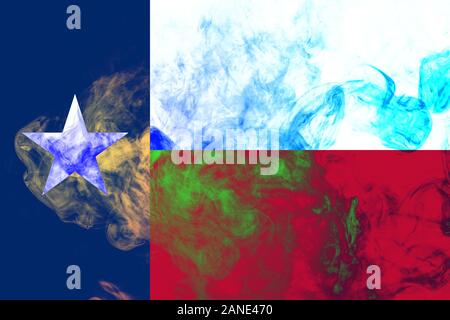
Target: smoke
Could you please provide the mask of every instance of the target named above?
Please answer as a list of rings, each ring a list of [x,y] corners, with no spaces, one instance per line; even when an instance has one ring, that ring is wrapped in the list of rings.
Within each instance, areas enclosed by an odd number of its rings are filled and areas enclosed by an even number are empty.
[[[443,12],[450,13],[450,6],[444,2],[433,1],[433,11],[425,3],[398,1],[396,12],[404,12],[401,18],[392,16],[392,4],[384,1],[369,1],[366,6],[351,0],[335,2],[325,1],[276,2],[271,1],[230,2],[225,3],[196,1],[190,4],[193,14],[188,17],[174,17],[170,5],[156,4],[152,40],[157,44],[151,54],[151,122],[154,135],[152,139],[153,147],[161,150],[180,143],[183,138],[177,130],[203,126],[204,130],[251,129],[269,129],[280,130],[280,147],[284,150],[364,149],[395,149],[406,150],[447,148],[450,113],[448,89],[450,64],[449,53],[445,34],[450,28]],[[429,29],[433,30],[434,38],[429,38]],[[407,19],[418,15],[421,19]],[[372,12],[379,12],[381,18]]]
[[[105,132],[125,131],[129,134],[123,139],[97,157],[104,181],[109,192],[106,196],[101,194],[92,186],[83,179],[76,175],[71,176],[59,186],[43,196],[42,192],[52,161],[51,156],[22,135],[21,132],[61,131],[65,119],[54,119],[42,116],[28,124],[17,133],[15,141],[16,153],[25,166],[24,182],[36,198],[55,211],[59,218],[65,222],[74,223],[84,228],[105,227],[107,236],[112,245],[122,250],[129,250],[145,242],[149,237],[149,155],[148,76],[145,70],[132,70],[103,77],[93,83],[80,103],[88,131]]]
[[[110,282],[106,281],[100,281],[99,284],[103,291],[108,294],[108,296],[115,300],[133,300],[133,297],[128,294],[124,292],[118,287],[114,284]],[[91,297],[90,300],[106,300],[108,299],[103,297],[97,296],[93,297]]]

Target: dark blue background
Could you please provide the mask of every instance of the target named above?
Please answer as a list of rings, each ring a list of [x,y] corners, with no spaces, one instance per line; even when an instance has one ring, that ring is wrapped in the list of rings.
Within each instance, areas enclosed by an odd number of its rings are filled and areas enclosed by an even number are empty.
[[[107,242],[104,229],[94,230],[85,230],[77,226],[61,222],[55,213],[38,201],[25,186],[22,176],[25,168],[15,154],[14,139],[18,130],[39,116],[65,118],[74,94],[80,94],[101,76],[139,65],[148,67],[149,47],[149,0],[119,1],[102,1],[98,0],[78,1],[16,1],[2,2],[0,9],[0,112],[0,200],[0,299],[85,299],[102,293],[98,285],[98,280],[106,280],[114,283],[137,298],[148,299],[149,285],[148,244],[130,252],[123,252],[113,247]],[[66,287],[66,266],[77,263],[82,269],[82,291],[69,291]],[[79,4],[82,14],[82,31],[69,31],[66,27],[66,9],[69,4]]]

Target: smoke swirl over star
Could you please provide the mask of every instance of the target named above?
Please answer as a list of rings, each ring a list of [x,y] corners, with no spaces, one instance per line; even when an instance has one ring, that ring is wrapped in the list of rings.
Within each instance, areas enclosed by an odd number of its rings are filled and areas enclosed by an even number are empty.
[[[103,195],[85,180],[75,174],[44,196],[42,192],[52,161],[51,156],[22,135],[21,132],[61,131],[64,120],[42,116],[22,128],[16,136],[15,143],[16,153],[26,167],[24,178],[25,184],[38,199],[53,210],[65,222],[75,223],[84,228],[105,227],[108,239],[116,247],[123,250],[129,250],[141,244],[149,238],[149,155],[148,76],[145,70],[132,70],[103,77],[94,82],[81,100],[82,110],[88,132],[113,132],[120,129],[129,132],[127,136],[97,157],[103,178],[108,190],[108,195]]]

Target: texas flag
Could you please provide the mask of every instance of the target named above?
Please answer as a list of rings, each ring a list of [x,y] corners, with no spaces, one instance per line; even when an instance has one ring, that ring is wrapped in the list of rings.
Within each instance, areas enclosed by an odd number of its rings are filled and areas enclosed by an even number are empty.
[[[151,299],[450,299],[450,152],[450,48],[448,43],[450,6],[448,1],[327,0],[309,1],[197,1],[181,2],[173,1],[151,3],[151,127],[150,131]]]

